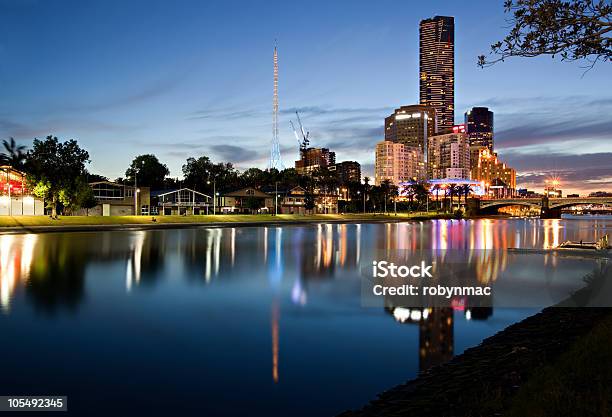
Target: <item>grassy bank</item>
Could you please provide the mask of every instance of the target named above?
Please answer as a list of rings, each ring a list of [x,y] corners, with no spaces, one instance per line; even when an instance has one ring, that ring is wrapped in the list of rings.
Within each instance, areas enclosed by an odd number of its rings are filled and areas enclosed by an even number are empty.
[[[261,223],[300,222],[341,221],[351,222],[356,221],[410,220],[417,219],[446,218],[450,216],[431,212],[414,212],[416,213],[380,214],[330,214],[308,215],[290,215],[286,214],[275,216],[267,214],[249,215],[218,215],[188,216],[155,216],[155,222],[152,221],[152,216],[60,216],[59,220],[53,220],[47,216],[0,216],[0,227],[11,228],[45,226],[74,226],[123,225],[173,224]]]
[[[576,343],[553,363],[536,368],[526,384],[522,386],[514,398],[508,411],[505,415],[510,416],[525,416],[525,410],[529,410],[529,416],[612,416],[612,337],[612,314]]]

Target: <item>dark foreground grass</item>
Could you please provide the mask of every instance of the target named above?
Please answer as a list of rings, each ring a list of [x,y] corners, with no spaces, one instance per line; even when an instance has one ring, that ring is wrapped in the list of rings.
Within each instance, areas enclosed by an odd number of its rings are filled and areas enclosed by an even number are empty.
[[[518,417],[529,416],[537,417],[560,416],[584,417],[589,416],[612,416],[612,313],[589,333],[575,342],[570,349],[562,354],[552,363],[537,368],[511,401],[508,411],[503,413],[504,416]]]

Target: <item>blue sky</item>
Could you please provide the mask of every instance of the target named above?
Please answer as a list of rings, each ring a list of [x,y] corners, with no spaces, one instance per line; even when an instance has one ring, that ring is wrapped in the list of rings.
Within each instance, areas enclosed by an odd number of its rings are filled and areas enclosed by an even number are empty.
[[[298,108],[315,146],[328,146],[337,152],[337,160],[359,160],[366,174],[372,174],[375,143],[382,139],[383,120],[395,107],[418,102],[418,22],[436,14],[456,16],[456,122],[462,121],[464,111],[473,106],[488,106],[495,112],[496,148],[501,158],[517,168],[520,184],[537,189],[549,175],[560,176],[567,190],[612,189],[612,73],[610,63],[603,63],[586,73],[579,63],[565,63],[547,58],[509,60],[484,70],[475,65],[476,57],[504,35],[505,25],[502,1],[437,1],[427,2],[357,1],[138,1],[0,0],[0,138],[12,136],[28,145],[33,138],[53,134],[63,139],[75,138],[91,153],[90,171],[114,178],[121,176],[135,155],[154,152],[170,169],[172,176],[181,176],[181,167],[187,157],[206,155],[217,161],[232,161],[240,169],[252,166],[266,167],[270,148],[272,95],[272,48],[277,38],[280,57],[280,134],[284,164],[291,167],[297,156],[297,145],[288,123]]]

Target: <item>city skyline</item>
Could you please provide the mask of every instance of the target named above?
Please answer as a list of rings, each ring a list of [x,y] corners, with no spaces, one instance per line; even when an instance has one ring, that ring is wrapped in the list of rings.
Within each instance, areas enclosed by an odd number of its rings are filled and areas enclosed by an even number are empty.
[[[509,60],[484,70],[476,67],[476,57],[504,34],[503,3],[475,2],[465,6],[442,1],[434,7],[422,5],[399,6],[395,17],[363,3],[325,5],[325,18],[304,6],[274,4],[246,5],[228,10],[220,6],[182,2],[179,7],[159,2],[83,6],[75,1],[58,3],[1,1],[0,6],[6,35],[0,44],[2,93],[0,104],[0,131],[3,138],[13,137],[28,146],[33,138],[53,134],[63,139],[76,138],[91,155],[90,171],[114,178],[123,175],[134,155],[154,153],[170,168],[172,177],[181,176],[181,166],[188,156],[209,155],[214,161],[231,161],[239,168],[254,166],[265,168],[269,158],[272,96],[270,62],[275,37],[279,39],[280,150],[285,161],[297,160],[298,150],[288,124],[294,110],[299,109],[315,147],[326,147],[338,154],[338,160],[356,160],[362,163],[363,175],[373,177],[373,147],[384,138],[384,117],[400,106],[419,102],[418,69],[419,22],[435,15],[455,16],[455,123],[461,123],[464,112],[475,106],[487,107],[495,113],[495,146],[502,159],[518,170],[517,185],[542,189],[546,177],[559,176],[564,190],[585,192],[611,188],[612,177],[610,140],[612,97],[600,88],[606,81],[605,67],[599,65],[587,73],[578,65],[545,58]],[[318,29],[304,36],[299,29],[307,21]],[[249,15],[255,12],[262,18],[253,23]],[[52,32],[45,23],[54,21]]]

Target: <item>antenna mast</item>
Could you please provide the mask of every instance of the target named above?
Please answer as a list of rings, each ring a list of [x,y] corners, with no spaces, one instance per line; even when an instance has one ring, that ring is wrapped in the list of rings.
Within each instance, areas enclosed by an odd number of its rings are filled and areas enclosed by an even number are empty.
[[[272,131],[273,135],[272,140],[272,144],[270,156],[269,169],[275,169],[280,170],[284,169],[281,157],[280,151],[278,123],[278,112],[279,108],[278,97],[278,56],[277,47],[275,43],[273,60],[274,66],[274,81],[273,104],[273,124]]]

